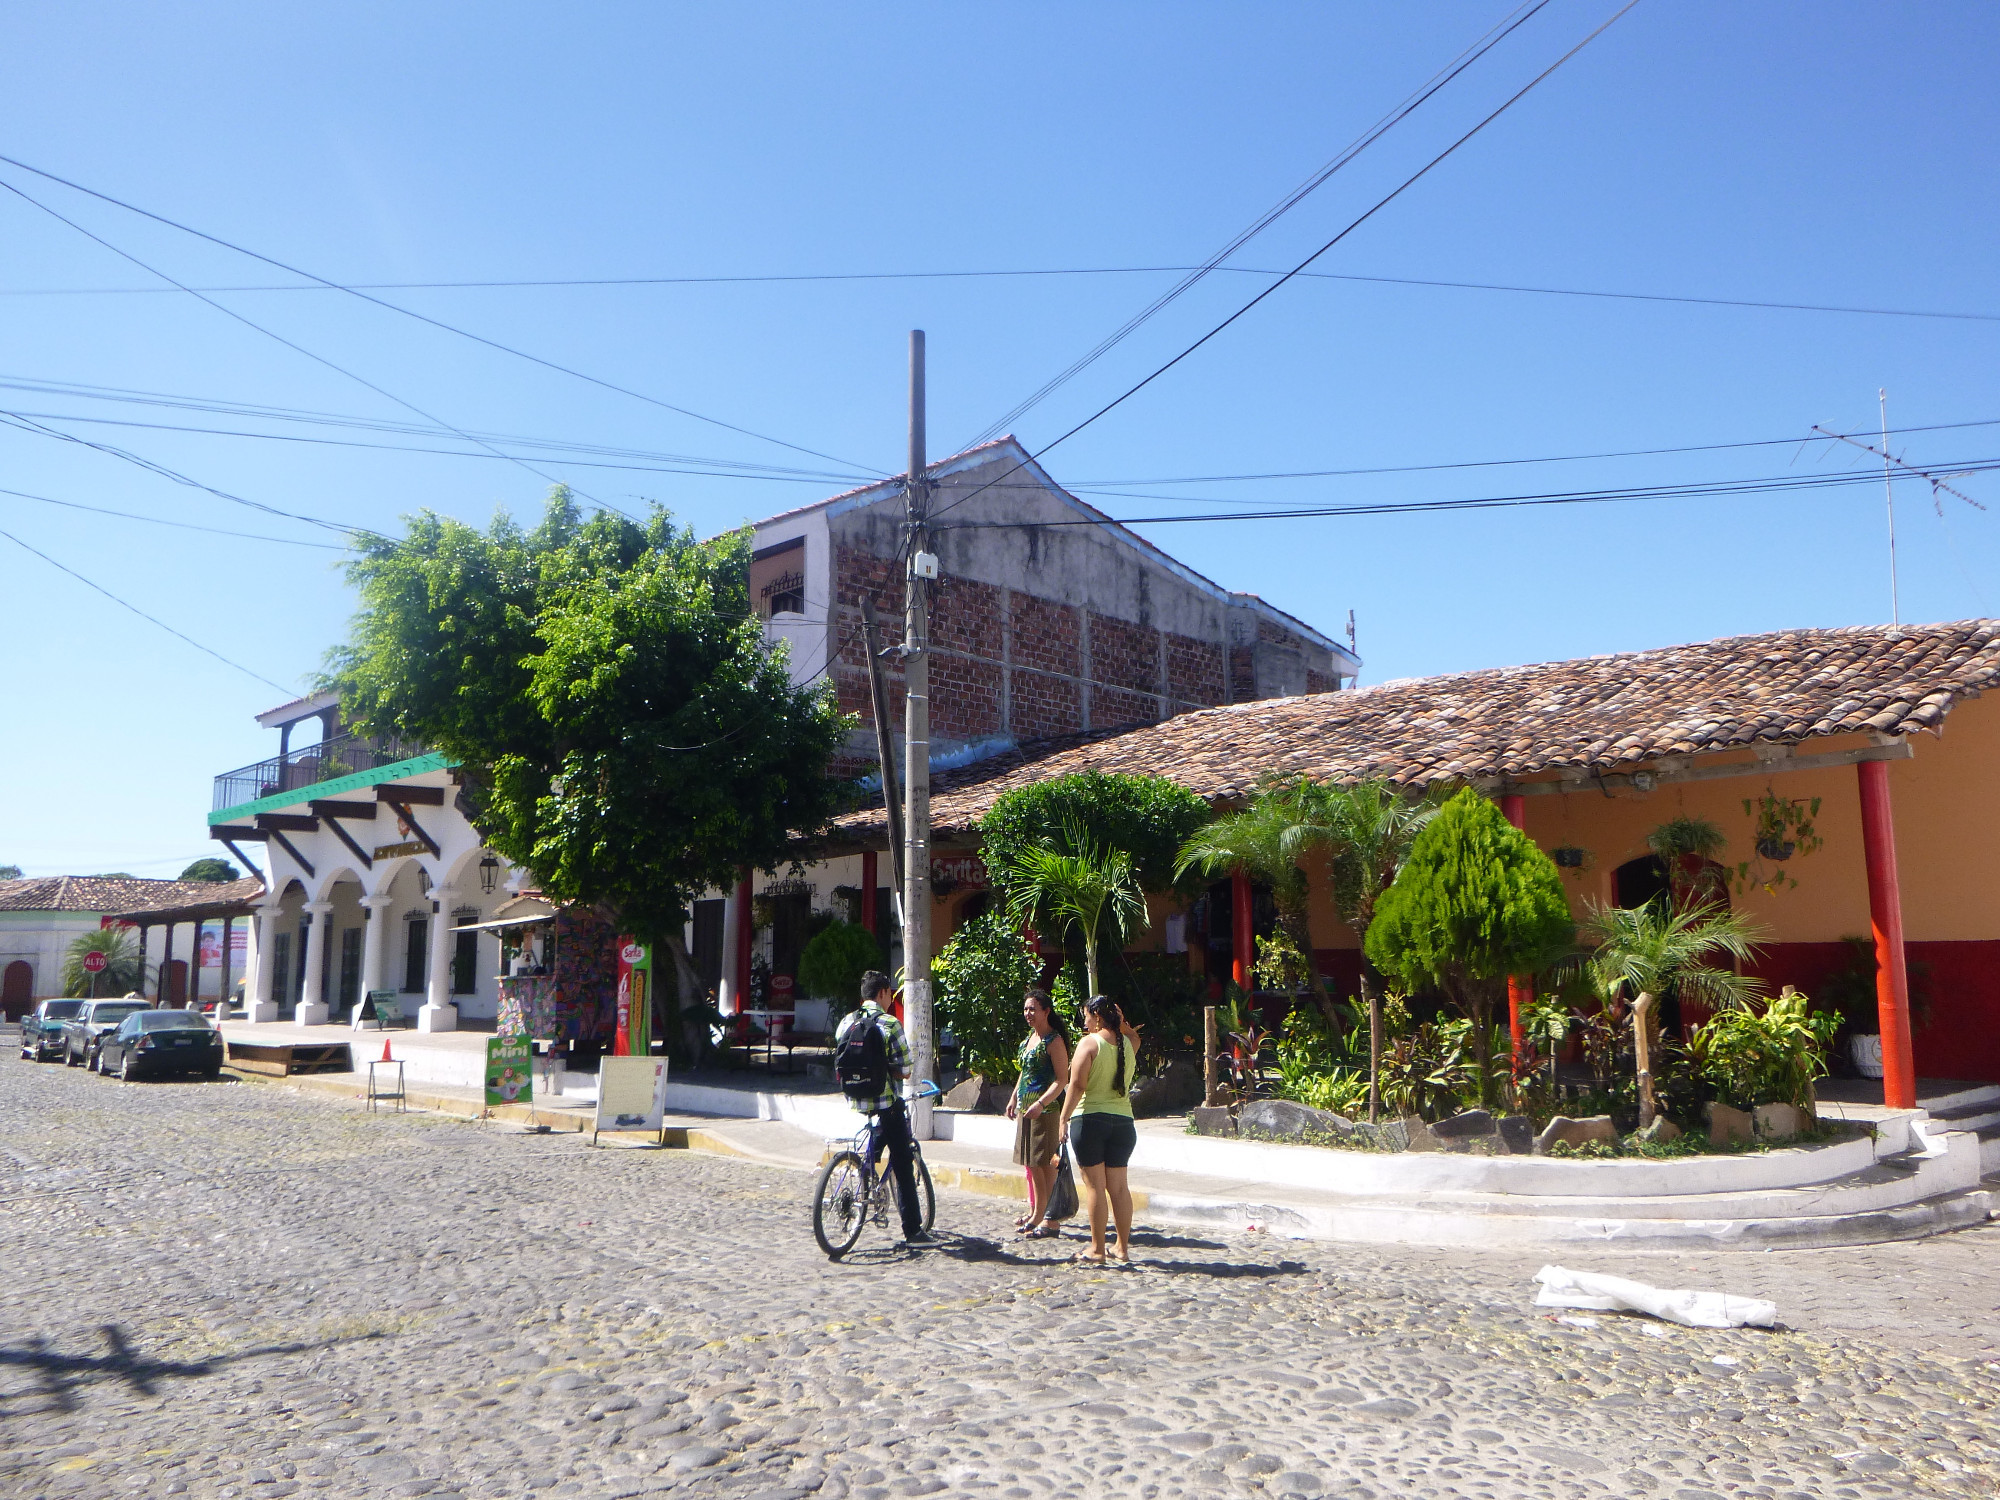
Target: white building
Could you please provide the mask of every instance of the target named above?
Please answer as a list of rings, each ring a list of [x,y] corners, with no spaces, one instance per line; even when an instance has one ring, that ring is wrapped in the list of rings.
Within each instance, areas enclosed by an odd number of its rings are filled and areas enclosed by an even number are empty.
[[[513,893],[515,869],[485,846],[458,804],[459,786],[443,755],[350,733],[340,723],[337,696],[327,693],[302,698],[258,716],[258,723],[281,733],[279,755],[216,777],[210,835],[225,843],[259,840],[266,848],[268,886],[258,918],[258,956],[246,995],[246,1019],[314,1025],[346,1020],[370,991],[398,991],[421,1031],[443,1031],[498,1016],[499,941],[491,932],[464,931]],[[298,745],[300,726],[318,721],[309,743]]]

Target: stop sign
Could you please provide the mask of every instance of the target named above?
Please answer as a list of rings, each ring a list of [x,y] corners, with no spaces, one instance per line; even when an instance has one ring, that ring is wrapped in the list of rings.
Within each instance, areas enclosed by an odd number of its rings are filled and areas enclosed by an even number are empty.
[[[94,974],[102,972],[108,967],[108,960],[106,954],[101,951],[92,951],[85,954],[82,959],[82,967],[85,972]]]

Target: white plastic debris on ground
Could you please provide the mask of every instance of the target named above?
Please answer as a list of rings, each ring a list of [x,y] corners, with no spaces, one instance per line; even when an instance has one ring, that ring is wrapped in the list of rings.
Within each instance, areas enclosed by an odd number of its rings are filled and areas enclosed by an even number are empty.
[[[1773,1327],[1778,1317],[1775,1302],[1708,1291],[1662,1289],[1624,1278],[1570,1270],[1554,1265],[1543,1267],[1533,1278],[1542,1285],[1535,1305],[1601,1311],[1635,1311],[1689,1327],[1724,1328],[1747,1326]]]

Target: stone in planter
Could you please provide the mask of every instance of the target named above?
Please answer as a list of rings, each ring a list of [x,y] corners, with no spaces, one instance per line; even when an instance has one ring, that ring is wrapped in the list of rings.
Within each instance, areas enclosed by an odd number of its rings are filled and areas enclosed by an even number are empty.
[[[1210,1136],[1235,1136],[1237,1129],[1236,1120],[1227,1107],[1197,1106],[1189,1111],[1189,1117],[1195,1133]]]
[[[975,1074],[969,1076],[951,1088],[940,1101],[941,1107],[971,1112],[979,1109],[984,1082],[980,1075]]]
[[[1431,1132],[1441,1140],[1490,1135],[1495,1131],[1495,1120],[1488,1110],[1472,1109],[1436,1123],[1430,1126]]]
[[[1577,1119],[1559,1115],[1553,1118],[1533,1143],[1534,1154],[1547,1154],[1552,1146],[1561,1142],[1574,1146],[1593,1141],[1603,1141],[1614,1145],[1620,1139],[1610,1116],[1602,1115]]]
[[[1497,1133],[1504,1154],[1525,1155],[1534,1153],[1535,1133],[1530,1118],[1524,1115],[1503,1116],[1498,1122]]]
[[[1711,1102],[1705,1108],[1705,1114],[1709,1122],[1710,1145],[1720,1146],[1751,1142],[1754,1138],[1754,1118],[1752,1114],[1718,1102]]]
[[[1132,1086],[1131,1101],[1135,1115],[1144,1118],[1180,1113],[1203,1102],[1203,1080],[1200,1070],[1185,1059],[1173,1059],[1160,1074],[1140,1080]]]
[[[1658,1115],[1652,1123],[1636,1132],[1634,1138],[1650,1143],[1664,1144],[1679,1138],[1683,1132],[1674,1122],[1663,1115]]]
[[[1352,1133],[1353,1122],[1332,1112],[1316,1109],[1286,1100],[1257,1100],[1243,1106],[1238,1117],[1239,1131],[1288,1139],[1300,1139],[1310,1133],[1344,1136]]]
[[[1408,1115],[1394,1123],[1402,1135],[1402,1144],[1398,1149],[1414,1152],[1441,1151],[1445,1148],[1426,1122],[1420,1116]]]
[[[1768,1140],[1790,1139],[1800,1134],[1803,1124],[1800,1113],[1794,1106],[1786,1103],[1772,1103],[1757,1106],[1753,1112],[1753,1129],[1758,1138]]]

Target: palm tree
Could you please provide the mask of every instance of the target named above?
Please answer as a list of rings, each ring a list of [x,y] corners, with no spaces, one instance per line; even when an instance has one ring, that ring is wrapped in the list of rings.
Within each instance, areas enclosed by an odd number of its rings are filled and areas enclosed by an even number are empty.
[[[1175,865],[1176,880],[1192,868],[1211,878],[1240,872],[1267,886],[1274,900],[1278,926],[1309,969],[1311,949],[1308,918],[1309,882],[1298,861],[1311,847],[1307,806],[1315,783],[1302,777],[1296,782],[1270,782],[1261,787],[1242,810],[1222,816],[1196,831],[1181,848]],[[1329,1022],[1338,1029],[1337,1018],[1330,1005],[1320,997]],[[1242,955],[1247,966],[1251,955]]]
[[[1671,991],[1716,1010],[1744,1010],[1762,993],[1762,982],[1711,962],[1720,957],[1737,964],[1753,956],[1765,930],[1751,919],[1706,902],[1677,911],[1671,903],[1656,900],[1634,908],[1593,905],[1579,932],[1587,947],[1571,960],[1608,1012],[1630,998],[1634,1015],[1641,1126],[1651,1125],[1655,1112],[1650,1063],[1657,999]]]
[[[1011,919],[1066,937],[1071,928],[1081,928],[1089,993],[1098,995],[1098,949],[1101,925],[1107,916],[1118,935],[1149,925],[1149,917],[1130,853],[1099,846],[1073,821],[1064,822],[1064,837],[1074,854],[1066,854],[1045,846],[1030,846],[1014,856],[1005,871]]]
[[[147,965],[128,929],[105,928],[81,934],[66,947],[61,973],[64,994],[69,996],[112,995],[144,991]],[[103,952],[107,961],[105,968],[94,975],[84,968],[84,956],[92,952]]]
[[[1386,780],[1376,779],[1343,786],[1315,784],[1303,794],[1305,816],[1295,835],[1300,846],[1324,848],[1330,855],[1333,905],[1361,942],[1360,985],[1369,1020],[1370,1064],[1369,1117],[1372,1123],[1379,1117],[1379,1080],[1383,1038],[1380,975],[1364,949],[1379,897],[1396,876],[1421,829],[1436,815],[1440,800],[1434,792],[1415,797]]]
[[[1679,816],[1659,826],[1647,836],[1647,846],[1661,862],[1668,884],[1669,898],[1675,909],[1687,909],[1700,905],[1722,905],[1725,898],[1724,876],[1718,860],[1728,841],[1714,822],[1693,816]]]

